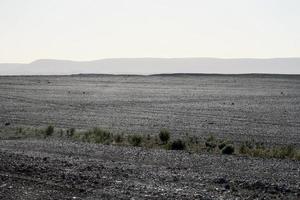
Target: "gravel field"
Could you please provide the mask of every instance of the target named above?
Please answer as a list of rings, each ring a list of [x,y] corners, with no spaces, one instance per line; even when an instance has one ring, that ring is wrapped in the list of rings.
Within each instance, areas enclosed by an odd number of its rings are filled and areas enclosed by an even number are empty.
[[[65,142],[53,140],[44,141],[38,140],[1,140],[0,145],[0,199],[28,200],[41,199],[163,199],[300,199],[300,161],[252,158],[235,156],[199,154],[193,154],[177,151],[153,150],[137,148]]]
[[[164,150],[91,144],[68,141],[52,137],[45,139],[3,139],[9,133],[20,127],[36,128],[54,125],[56,129],[63,128],[90,129],[94,127],[101,127],[117,133],[124,132],[128,134],[157,134],[162,127],[170,130],[172,138],[181,137],[187,133],[205,139],[211,134],[218,138],[225,138],[236,143],[252,139],[270,145],[291,144],[300,147],[300,76],[266,75],[219,76],[215,75],[139,76],[111,76],[107,75],[91,76],[42,76],[0,77],[0,150],[0,199],[19,200],[54,199],[201,199],[300,199],[300,161],[244,157],[235,155],[220,155],[212,153],[191,154],[185,151],[168,151]]]
[[[174,76],[103,76],[42,76],[20,77],[0,77],[0,129],[9,121],[11,127],[29,126],[42,127],[52,124],[56,127],[66,128],[89,129],[97,126],[116,132],[120,132],[144,134],[155,134],[162,128],[168,128],[174,136],[180,136],[187,133],[196,135],[200,137],[206,137],[209,133],[219,138],[225,138],[236,142],[253,139],[261,142],[281,144],[295,144],[300,147],[300,76],[268,75],[217,76],[213,75],[204,75],[192,76],[186,75]]]

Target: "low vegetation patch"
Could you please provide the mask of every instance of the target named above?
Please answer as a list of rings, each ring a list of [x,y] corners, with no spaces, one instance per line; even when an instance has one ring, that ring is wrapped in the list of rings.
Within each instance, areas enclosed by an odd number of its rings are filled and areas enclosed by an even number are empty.
[[[51,125],[47,126],[49,127],[37,129],[20,127],[15,129],[14,133],[10,137],[10,139],[19,139],[31,137],[32,138],[41,138],[58,137],[62,139],[72,140],[91,143],[96,143],[110,145],[131,146],[147,148],[154,148],[170,150],[181,150],[193,153],[209,152],[209,153],[230,155],[234,154],[237,155],[253,157],[270,158],[285,159],[300,160],[300,150],[296,148],[296,146],[291,145],[271,146],[267,146],[260,142],[260,143],[253,141],[246,141],[241,144],[235,144],[230,141],[219,139],[212,135],[209,136],[205,139],[201,139],[194,136],[190,136],[187,134],[180,138],[172,138],[170,131],[166,129],[162,129],[156,134],[139,134],[131,135],[117,133],[115,134],[107,130],[99,128],[95,128],[87,131],[77,130],[75,128],[65,129],[58,129]]]
[[[69,137],[73,137],[76,131],[76,129],[75,128],[71,128],[67,130],[67,134]]]
[[[272,158],[285,159],[291,159],[300,160],[300,151],[296,149],[293,145],[280,146],[274,147],[266,147],[264,144],[251,142],[250,142],[249,141],[242,144],[239,149],[239,153],[243,155],[246,155],[254,157]]]
[[[111,143],[113,138],[113,134],[108,131],[99,128],[95,128],[91,130],[84,133],[83,141],[94,143],[110,144]]]
[[[124,140],[123,135],[119,134],[115,134],[117,135],[114,135],[114,142],[118,144],[122,143]]]
[[[170,132],[166,129],[162,129],[159,134],[160,141],[164,144],[167,144],[170,138]]]
[[[235,150],[235,149],[233,145],[225,145],[221,150],[222,154],[233,154]]]
[[[129,143],[133,146],[141,146],[142,138],[142,136],[138,135],[132,135],[134,136],[129,136],[128,139]]]
[[[45,136],[47,137],[52,136],[52,135],[54,132],[54,126],[50,125],[45,129]]]
[[[169,145],[169,149],[172,150],[184,150],[186,149],[186,145],[185,142],[180,139],[176,139],[178,140],[172,141]]]

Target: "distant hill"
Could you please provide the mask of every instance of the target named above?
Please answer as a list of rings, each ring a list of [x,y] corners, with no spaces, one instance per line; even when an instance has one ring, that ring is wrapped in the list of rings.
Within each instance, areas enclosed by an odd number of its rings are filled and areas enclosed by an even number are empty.
[[[262,59],[230,59],[208,58],[115,58],[113,59],[104,59],[92,61],[78,61],[58,60],[46,59],[38,60],[28,64],[0,64],[0,75],[58,75],[81,74],[158,74],[185,73],[232,74],[262,73],[267,74],[300,74],[300,58],[284,58]]]

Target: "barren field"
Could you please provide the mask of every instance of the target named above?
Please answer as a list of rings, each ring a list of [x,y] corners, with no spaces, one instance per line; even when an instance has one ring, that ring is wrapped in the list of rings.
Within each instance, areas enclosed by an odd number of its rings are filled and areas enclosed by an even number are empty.
[[[238,143],[244,141],[254,140],[271,146],[291,144],[300,148],[300,76],[262,75],[219,76],[215,75],[129,76],[88,76],[62,76],[0,77],[0,199],[28,200],[49,199],[220,199],[300,199],[300,161],[290,159],[258,158],[236,155],[222,155],[214,153],[194,153],[183,151],[85,143],[56,137],[40,138],[11,138],[5,136],[18,128],[43,128],[51,124],[57,129],[77,128],[75,130],[86,130],[95,127],[100,127],[116,133],[157,135],[160,129],[167,128],[173,138],[185,137],[187,133],[204,139],[211,135]]]
[[[300,162],[287,160],[261,159],[243,157],[205,154],[190,154],[178,151],[148,150],[137,148],[111,146],[107,145],[97,145],[56,141],[42,141],[38,140],[28,141],[0,141],[0,199],[20,199],[24,200],[47,199],[179,199],[282,199],[300,199],[300,189],[299,174]]]
[[[268,143],[300,145],[300,76],[275,76],[270,75],[218,76],[209,75],[189,76],[180,76],[58,76],[8,77],[0,77],[0,127],[9,122],[11,127],[29,126],[42,127],[51,124],[57,127],[66,128],[87,129],[95,127],[101,127],[116,132],[147,134],[157,133],[161,128],[168,128],[174,136],[180,136],[187,133],[203,137],[212,134],[217,137],[236,141],[252,139]]]

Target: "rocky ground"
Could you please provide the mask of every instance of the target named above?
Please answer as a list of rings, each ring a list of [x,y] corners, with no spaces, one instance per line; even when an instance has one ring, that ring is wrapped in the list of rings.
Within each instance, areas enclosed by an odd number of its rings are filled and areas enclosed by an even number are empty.
[[[218,138],[222,138],[237,142],[243,141],[254,140],[274,145],[282,145],[293,144],[300,147],[300,76],[275,76],[270,75],[266,77],[259,75],[238,76],[230,75],[225,76],[201,75],[197,76],[40,76],[0,77],[0,129],[3,129],[6,123],[10,123],[10,127],[45,127],[51,124],[57,128],[89,129],[95,127],[100,127],[115,132],[125,132],[131,134],[157,134],[161,128],[166,128],[175,136],[181,137],[187,133],[202,138],[206,138],[211,134]]]
[[[275,199],[300,199],[300,162],[289,160],[266,159],[224,155],[204,154],[190,154],[186,152],[149,149],[69,142],[53,140],[0,140],[0,199],[114,199]]]
[[[198,75],[200,76],[40,76],[0,77],[0,199],[28,200],[43,199],[222,199],[300,199],[300,161],[243,157],[235,155],[193,154],[186,152],[78,143],[56,139],[20,139],[21,137],[14,137],[15,131],[26,132],[27,128],[44,128],[51,124],[57,129],[67,129],[86,130],[97,126],[116,133],[157,135],[162,128],[168,128],[174,137],[182,137],[187,134],[206,139],[209,135],[238,143],[251,140],[270,146],[287,145],[300,146],[300,76],[262,76],[258,75],[234,76]]]

